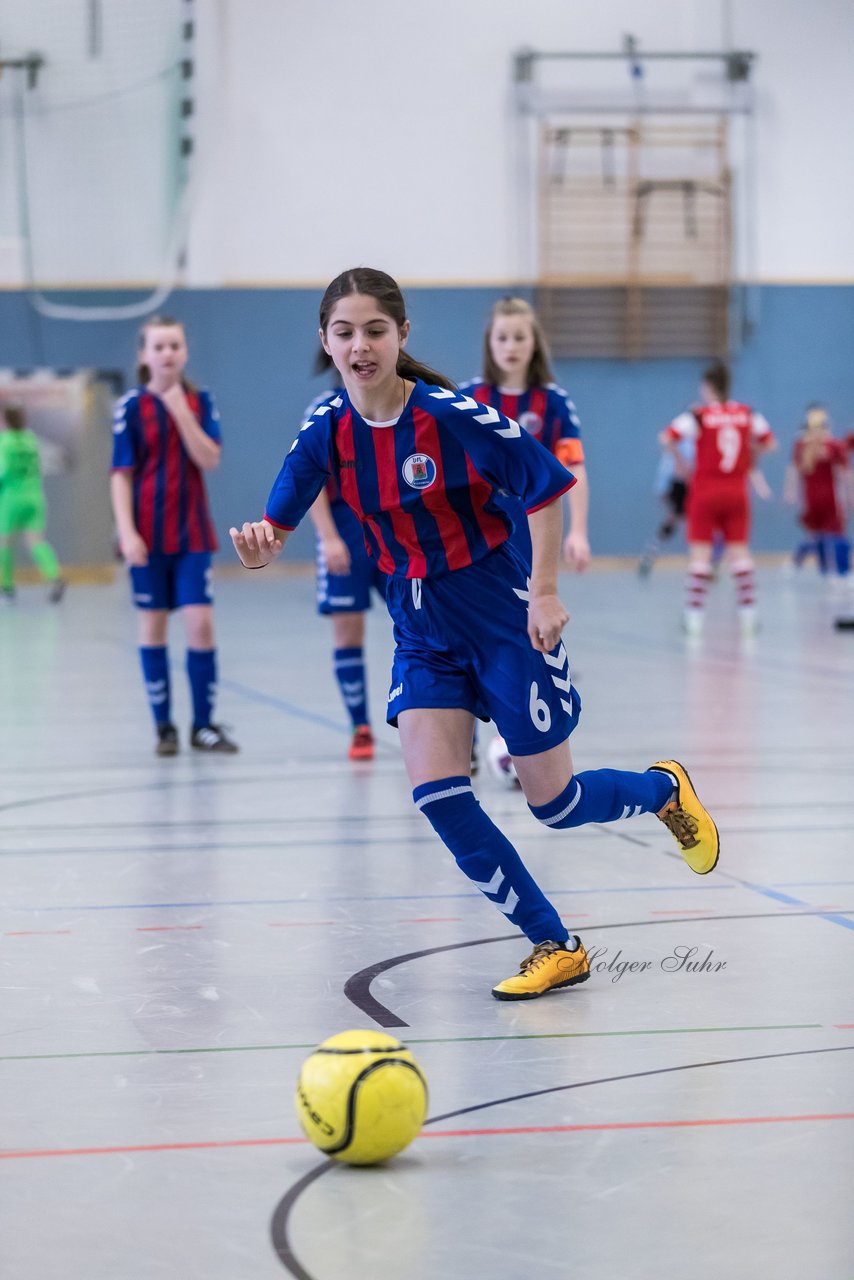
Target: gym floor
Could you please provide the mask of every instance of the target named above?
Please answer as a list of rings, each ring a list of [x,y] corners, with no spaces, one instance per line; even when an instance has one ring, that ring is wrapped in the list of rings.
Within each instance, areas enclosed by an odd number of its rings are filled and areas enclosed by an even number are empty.
[[[722,831],[721,864],[707,879],[692,876],[664,828],[651,817],[559,834],[538,827],[521,798],[481,772],[476,791],[591,952],[595,971],[587,984],[528,1003],[496,1003],[489,987],[514,971],[530,947],[458,871],[411,802],[394,731],[381,725],[375,762],[350,765],[344,716],[331,672],[329,623],[314,614],[312,576],[222,576],[216,592],[221,675],[219,713],[243,748],[237,757],[156,759],[135,652],[134,620],[126,586],[73,586],[58,610],[33,586],[0,615],[0,854],[4,885],[0,915],[0,1272],[11,1280],[307,1277],[311,1280],[519,1280],[523,1277],[721,1280],[850,1280],[854,1266],[854,732],[854,636],[832,630],[834,607],[817,576],[760,575],[761,632],[739,638],[730,583],[713,588],[704,638],[680,636],[681,574],[659,569],[643,584],[628,570],[563,579],[563,596],[573,616],[565,637],[585,709],[572,745],[577,768],[642,767],[665,755],[683,760]],[[299,1065],[318,1041],[347,1028],[387,1029],[413,1048],[430,1084],[429,1125],[408,1150],[385,1166],[359,1170],[326,1162],[302,1137],[292,1102]],[[372,709],[381,721],[392,645],[387,616],[375,608],[368,622]],[[184,745],[187,709],[179,620],[173,621],[173,684]]]

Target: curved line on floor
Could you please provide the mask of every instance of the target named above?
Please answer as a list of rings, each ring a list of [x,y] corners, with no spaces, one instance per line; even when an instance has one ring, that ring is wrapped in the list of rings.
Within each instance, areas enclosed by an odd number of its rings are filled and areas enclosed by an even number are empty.
[[[575,1082],[510,1096],[481,1103],[429,1118],[424,1127],[477,1111],[540,1096],[601,1084],[614,1083],[702,1068],[854,1050],[854,1045],[849,1045],[702,1061]],[[290,1216],[296,1203],[303,1192],[324,1174],[338,1167],[334,1161],[326,1160],[301,1178],[286,1192],[277,1205],[272,1216],[270,1227],[272,1245],[280,1261],[295,1280],[316,1280],[315,1276],[302,1265],[294,1252],[289,1235]]]
[[[378,962],[355,973],[344,983],[344,995],[361,1011],[382,1027],[406,1027],[410,1025],[374,997],[370,990],[372,983],[381,974],[404,963],[427,956],[469,947],[504,941],[520,940],[520,947],[524,941],[522,934],[515,933],[434,947],[407,953]],[[745,913],[717,915],[704,915],[700,921],[697,917],[671,918],[622,922],[598,925],[585,924],[584,931],[598,932],[606,930],[666,924],[697,923],[726,920],[748,920],[803,916],[821,916],[846,914],[839,911],[816,910]]]

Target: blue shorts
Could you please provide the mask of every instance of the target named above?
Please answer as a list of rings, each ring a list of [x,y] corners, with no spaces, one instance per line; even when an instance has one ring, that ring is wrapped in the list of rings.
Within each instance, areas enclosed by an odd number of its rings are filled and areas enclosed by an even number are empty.
[[[363,612],[371,607],[371,588],[385,598],[387,575],[379,570],[376,559],[368,555],[361,524],[349,507],[337,501],[332,507],[332,515],[339,535],[347,546],[350,556],[350,573],[343,575],[329,574],[318,539],[316,562],[317,607],[320,614],[329,615],[338,613]]]
[[[130,568],[133,600],[137,608],[151,610],[174,610],[189,605],[213,605],[211,555],[208,551],[167,555],[151,553],[146,566]]]
[[[393,620],[396,645],[388,703],[387,722],[395,724],[401,711],[416,708],[462,708],[483,719],[492,719],[513,755],[534,755],[566,741],[577,724],[582,702],[571,684],[568,656],[562,642],[548,655],[534,650],[527,634],[527,569],[516,551],[507,542],[474,565],[435,578],[406,580],[396,576],[388,578],[387,604]]]

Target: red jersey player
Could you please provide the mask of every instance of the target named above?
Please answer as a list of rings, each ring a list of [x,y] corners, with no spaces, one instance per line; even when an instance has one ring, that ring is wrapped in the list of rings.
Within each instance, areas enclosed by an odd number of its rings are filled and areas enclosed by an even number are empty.
[[[794,503],[800,498],[802,509],[799,516],[800,523],[818,544],[819,560],[823,573],[833,563],[839,576],[846,576],[849,570],[850,548],[844,532],[849,494],[850,470],[845,442],[833,438],[827,411],[818,404],[808,408],[801,434],[794,445],[791,465],[787,474],[785,496],[787,501]]]
[[[757,456],[777,446],[766,419],[745,404],[729,399],[730,374],[723,364],[717,361],[704,372],[700,386],[701,404],[675,418],[660,436],[661,442],[673,449],[681,439],[695,441],[696,458],[687,511],[687,534],[690,558],[684,624],[687,632],[698,635],[702,629],[707,590],[712,577],[712,548],[716,534],[723,539],[735,583],[742,631],[752,632],[756,627],[755,584],[754,568],[748,545],[749,521],[748,481]]]

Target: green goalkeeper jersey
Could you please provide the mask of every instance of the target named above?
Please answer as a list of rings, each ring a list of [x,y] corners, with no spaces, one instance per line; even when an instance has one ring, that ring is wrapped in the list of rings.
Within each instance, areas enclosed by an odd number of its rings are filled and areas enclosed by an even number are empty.
[[[5,495],[42,493],[41,468],[37,440],[34,434],[26,429],[21,430],[5,429],[0,432],[0,489]]]

